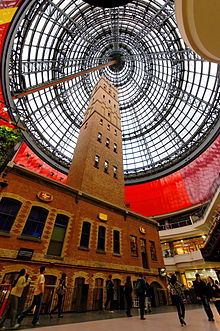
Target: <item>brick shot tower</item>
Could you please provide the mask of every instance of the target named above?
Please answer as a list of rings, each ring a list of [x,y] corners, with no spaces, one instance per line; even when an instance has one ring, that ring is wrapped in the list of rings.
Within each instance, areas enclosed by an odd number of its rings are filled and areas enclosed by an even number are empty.
[[[83,122],[78,139],[74,154],[73,160],[68,174],[67,185],[88,194],[124,208],[124,178],[123,167],[122,144],[122,138],[117,89],[103,76],[95,86],[93,90],[88,108],[85,113]]]

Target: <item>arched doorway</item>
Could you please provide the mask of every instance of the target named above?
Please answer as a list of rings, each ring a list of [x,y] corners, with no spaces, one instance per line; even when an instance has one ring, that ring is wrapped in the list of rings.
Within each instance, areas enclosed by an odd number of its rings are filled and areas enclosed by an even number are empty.
[[[72,302],[72,311],[81,312],[86,311],[87,309],[87,304],[89,285],[87,284],[85,284],[85,278],[81,277],[77,277],[75,280]]]
[[[49,313],[50,309],[51,311],[52,301],[56,285],[57,277],[52,275],[45,275],[45,290],[43,298],[42,308],[41,309],[41,313]]]
[[[96,279],[95,280],[95,286],[93,290],[93,302],[92,309],[95,310],[102,310],[103,308],[103,279],[99,278],[98,278]]]
[[[114,309],[123,309],[124,304],[123,291],[123,286],[121,286],[121,280],[119,279],[113,279],[114,284],[114,288],[113,305]]]
[[[159,283],[155,282],[153,282],[150,284],[151,298],[152,296],[151,303],[153,307],[155,307],[168,304],[167,303],[166,294],[166,292]]]

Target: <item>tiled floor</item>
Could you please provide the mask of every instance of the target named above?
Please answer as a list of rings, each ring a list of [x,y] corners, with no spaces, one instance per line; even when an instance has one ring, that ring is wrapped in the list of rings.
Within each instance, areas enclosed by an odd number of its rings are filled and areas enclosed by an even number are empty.
[[[147,320],[140,320],[139,316],[136,315],[131,318],[124,317],[124,312],[107,313],[103,312],[93,312],[73,314],[65,314],[63,319],[57,319],[54,314],[53,320],[49,320],[48,316],[41,316],[40,320],[42,327],[39,328],[35,327],[34,331],[58,331],[62,329],[62,331],[160,331],[158,330],[171,331],[183,330],[190,331],[220,331],[220,316],[213,305],[212,308],[216,322],[209,322],[204,311],[201,307],[192,306],[188,306],[186,312],[186,318],[185,318],[187,325],[183,327],[179,323],[177,314],[173,307],[162,307],[159,309],[154,309],[153,313],[145,316]],[[28,318],[23,321],[21,328],[26,330],[24,331],[33,330],[33,327],[30,328],[31,323],[31,319]],[[135,314],[138,312],[134,310],[133,313]]]

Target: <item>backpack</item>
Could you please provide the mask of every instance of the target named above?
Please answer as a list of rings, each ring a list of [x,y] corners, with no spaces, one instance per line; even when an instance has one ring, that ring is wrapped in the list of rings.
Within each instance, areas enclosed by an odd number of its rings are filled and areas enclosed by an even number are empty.
[[[144,293],[143,285],[141,280],[140,279],[138,280],[137,281],[135,289],[136,295],[139,296]]]
[[[114,285],[112,281],[111,280],[107,280],[106,289],[109,290],[113,289]]]

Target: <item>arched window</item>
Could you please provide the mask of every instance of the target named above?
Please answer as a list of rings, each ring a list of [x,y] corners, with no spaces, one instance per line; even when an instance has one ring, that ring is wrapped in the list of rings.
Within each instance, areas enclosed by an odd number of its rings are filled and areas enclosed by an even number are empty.
[[[7,198],[3,197],[0,202],[0,231],[9,232],[10,232],[12,226],[19,210],[22,204],[20,201],[11,198]]]
[[[25,226],[23,230],[22,235],[26,235],[31,236],[36,238],[40,238],[42,234],[44,227],[48,214],[48,210],[44,208],[36,206],[33,206],[31,209],[30,213],[26,222]]]
[[[62,250],[66,232],[67,227],[69,218],[68,216],[62,214],[58,214],[55,221],[54,227],[49,245],[47,255],[61,256]]]

